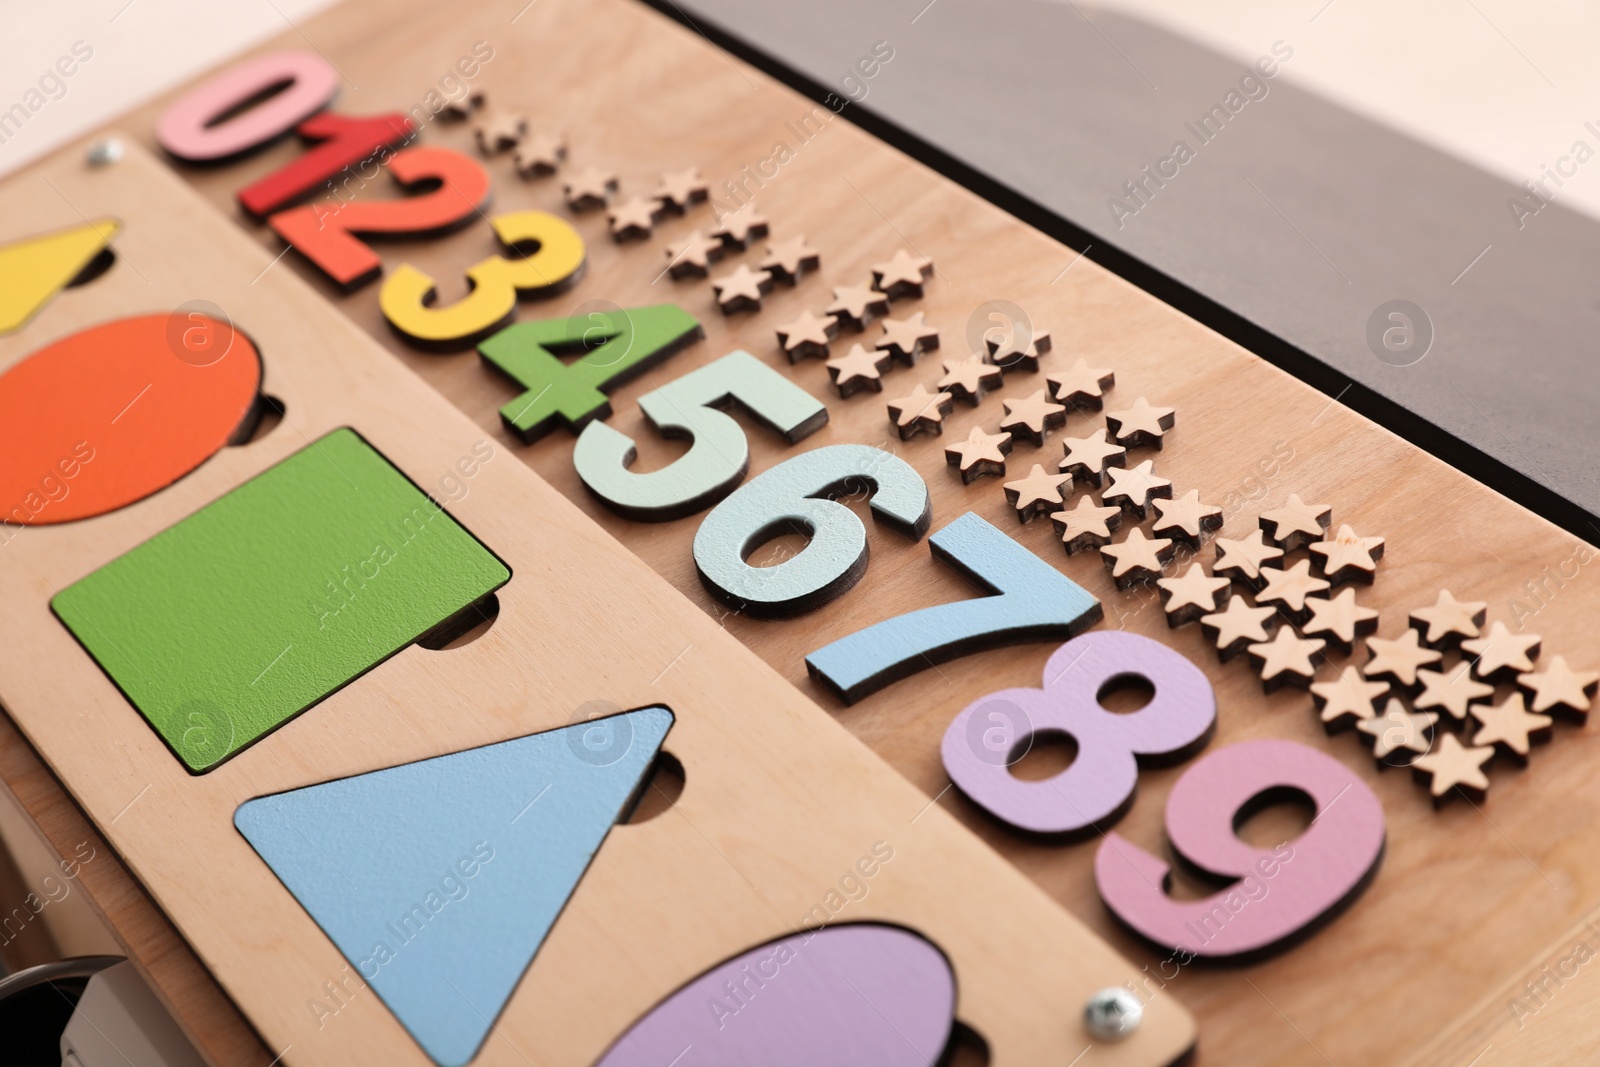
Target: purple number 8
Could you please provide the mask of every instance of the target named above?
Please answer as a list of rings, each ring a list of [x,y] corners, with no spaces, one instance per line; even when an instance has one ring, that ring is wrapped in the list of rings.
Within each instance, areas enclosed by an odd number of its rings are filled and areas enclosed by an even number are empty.
[[[942,758],[948,775],[967,796],[997,818],[1020,829],[1045,834],[1064,834],[1107,825],[1120,817],[1133,802],[1139,766],[1179,762],[1208,743],[1216,722],[1215,696],[1206,675],[1182,655],[1155,640],[1124,632],[1104,631],[1082,635],[1062,645],[1046,663],[1043,689],[1015,688],[989,694],[961,711],[943,737]],[[1079,749],[1071,766],[1049,779],[1027,782],[1009,772],[1039,736],[1051,733],[1069,734]],[[1141,677],[1154,688],[1154,696],[1143,708],[1128,714],[1112,713],[1100,704],[1099,695],[1109,683],[1123,676]]]

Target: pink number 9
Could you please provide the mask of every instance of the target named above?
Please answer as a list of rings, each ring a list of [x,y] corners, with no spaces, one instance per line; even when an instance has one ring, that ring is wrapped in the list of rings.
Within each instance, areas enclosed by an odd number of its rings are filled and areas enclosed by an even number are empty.
[[[1017,688],[992,693],[964,709],[949,726],[942,743],[943,764],[952,780],[968,797],[998,818],[1018,828],[1044,834],[1067,834],[1112,822],[1126,811],[1135,794],[1139,764],[1180,762],[1205,745],[1214,730],[1216,714],[1215,696],[1205,675],[1182,655],[1155,640],[1124,632],[1106,631],[1084,634],[1062,645],[1046,663],[1043,689]],[[1040,735],[1064,732],[1077,742],[1078,755],[1069,768],[1042,782],[1018,779],[1009,770]],[[1100,704],[1099,695],[1113,681],[1126,675],[1145,679],[1156,693],[1146,706],[1129,714],[1114,714]]]
[[[1114,833],[1107,835],[1096,856],[1095,871],[1099,891],[1108,908],[1127,926],[1160,946],[1210,960],[1244,960],[1286,948],[1353,901],[1365,888],[1383,857],[1386,821],[1376,795],[1339,761],[1299,743],[1265,738],[1224,747],[1196,762],[1174,785],[1167,802],[1166,827],[1174,851],[1193,866],[1236,883],[1204,900],[1175,901],[1166,892],[1169,865]],[[1266,851],[1244,843],[1234,829],[1255,803],[1279,798],[1286,792],[1309,794],[1317,810],[1311,826],[1294,843]]]

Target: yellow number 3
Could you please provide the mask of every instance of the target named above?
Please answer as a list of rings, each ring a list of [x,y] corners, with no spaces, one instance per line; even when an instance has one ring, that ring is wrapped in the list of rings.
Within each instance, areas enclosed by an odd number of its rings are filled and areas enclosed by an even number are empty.
[[[391,326],[419,347],[443,352],[469,347],[511,322],[517,299],[553,295],[577,281],[587,260],[584,240],[570,224],[555,215],[538,211],[523,211],[498,216],[490,222],[501,243],[510,251],[524,253],[523,259],[490,256],[465,271],[472,289],[469,295],[445,308],[430,307],[436,296],[436,280],[409,264],[403,264],[385,281],[380,294],[380,308]]]

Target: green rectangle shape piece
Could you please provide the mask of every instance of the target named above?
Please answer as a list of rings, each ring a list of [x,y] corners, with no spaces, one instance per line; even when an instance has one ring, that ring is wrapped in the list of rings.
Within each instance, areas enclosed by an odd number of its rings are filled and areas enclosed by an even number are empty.
[[[507,566],[351,429],[337,429],[62,591],[52,601],[52,609],[185,764],[194,772],[208,771],[508,581]]]

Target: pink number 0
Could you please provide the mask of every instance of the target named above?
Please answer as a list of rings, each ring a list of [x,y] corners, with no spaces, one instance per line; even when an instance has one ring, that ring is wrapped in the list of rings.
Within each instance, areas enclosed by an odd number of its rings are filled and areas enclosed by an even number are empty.
[[[1169,865],[1114,833],[1107,835],[1096,856],[1095,871],[1100,895],[1114,914],[1136,932],[1164,947],[1211,960],[1252,958],[1287,947],[1360,895],[1381,861],[1386,837],[1382,807],[1373,792],[1339,761],[1296,742],[1262,738],[1213,751],[1188,769],[1173,787],[1167,802],[1166,827],[1174,851],[1193,865],[1236,883],[1205,899],[1178,901],[1166,894]],[[1286,790],[1309,794],[1317,810],[1313,823],[1293,844],[1266,851],[1244,843],[1236,834],[1237,821],[1253,802],[1282,795]]]
[[[942,757],[948,775],[965,794],[996,817],[1020,829],[1049,834],[1073,833],[1114,821],[1132,804],[1140,763],[1171,763],[1186,758],[1208,741],[1215,726],[1216,704],[1207,677],[1182,655],[1147,637],[1107,630],[1082,635],[1061,646],[1046,663],[1043,689],[1019,688],[991,693],[960,712],[943,737]],[[1065,771],[1043,781],[1023,781],[1008,770],[1037,737],[1062,732],[1077,741],[1078,756]],[[1099,704],[1099,694],[1112,680],[1129,675],[1146,679],[1156,691],[1148,705],[1130,714],[1114,714]]]

